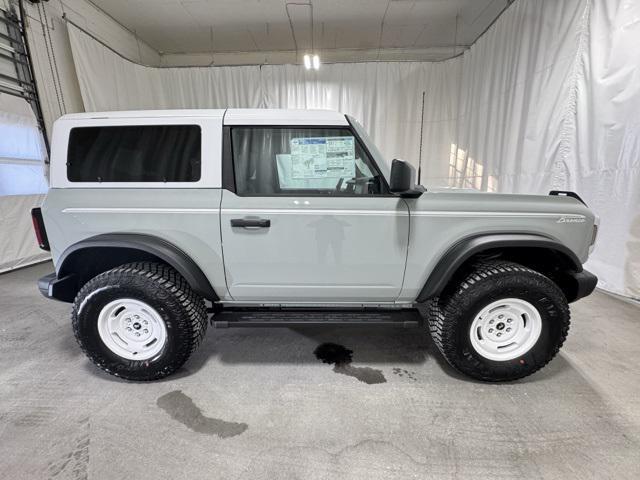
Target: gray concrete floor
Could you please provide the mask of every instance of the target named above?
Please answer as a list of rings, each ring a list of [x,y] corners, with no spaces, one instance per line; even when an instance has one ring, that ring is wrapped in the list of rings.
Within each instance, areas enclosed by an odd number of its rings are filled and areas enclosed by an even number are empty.
[[[0,276],[0,479],[45,478],[70,479],[294,479],[521,478],[640,479],[640,307],[598,292],[573,306],[573,326],[562,354],[540,373],[514,384],[484,384],[464,379],[444,365],[425,331],[418,329],[347,327],[340,328],[252,329],[209,330],[203,345],[179,373],[163,381],[143,384],[122,382],[95,369],[79,350],[71,332],[68,304],[47,301],[37,292],[35,280],[53,269],[47,263]],[[355,351],[351,371],[336,371],[316,359],[312,351],[322,342],[335,342]],[[380,383],[362,382],[369,377]]]

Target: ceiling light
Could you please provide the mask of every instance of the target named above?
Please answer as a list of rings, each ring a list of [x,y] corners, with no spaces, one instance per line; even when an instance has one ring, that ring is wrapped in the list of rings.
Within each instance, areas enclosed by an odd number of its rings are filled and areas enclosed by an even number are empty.
[[[303,58],[304,62],[304,65],[307,70],[311,69],[311,58],[309,54],[305,54]]]
[[[316,53],[313,57],[313,67],[315,70],[319,70],[320,64],[320,60],[318,55]]]

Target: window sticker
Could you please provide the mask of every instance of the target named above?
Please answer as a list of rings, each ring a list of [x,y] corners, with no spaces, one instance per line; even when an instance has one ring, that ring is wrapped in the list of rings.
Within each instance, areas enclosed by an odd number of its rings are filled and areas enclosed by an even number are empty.
[[[355,176],[355,146],[354,137],[311,137],[309,138],[295,138],[290,141],[292,179],[314,178],[336,178],[346,177],[351,178]]]
[[[289,189],[294,189],[298,190],[303,189],[335,189],[338,179],[330,177],[319,177],[294,178],[293,172],[292,159],[290,154],[277,154],[276,157],[277,164],[278,178],[280,188],[284,190]]]

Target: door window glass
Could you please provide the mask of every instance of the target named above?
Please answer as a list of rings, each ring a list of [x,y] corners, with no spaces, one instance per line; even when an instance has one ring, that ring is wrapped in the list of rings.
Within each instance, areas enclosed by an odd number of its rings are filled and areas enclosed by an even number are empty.
[[[234,127],[231,131],[236,190],[239,195],[285,195],[289,194],[308,195],[372,195],[381,193],[381,179],[370,158],[348,128],[308,128]]]

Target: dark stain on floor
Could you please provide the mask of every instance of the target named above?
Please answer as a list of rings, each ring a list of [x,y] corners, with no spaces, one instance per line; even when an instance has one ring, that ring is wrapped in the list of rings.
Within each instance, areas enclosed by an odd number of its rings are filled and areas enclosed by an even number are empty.
[[[314,355],[324,363],[330,364],[334,365],[333,371],[337,373],[353,377],[362,382],[369,384],[376,384],[385,383],[386,379],[381,370],[375,369],[368,367],[356,367],[351,365],[352,361],[353,351],[341,345],[332,343],[323,343],[314,350]]]
[[[341,345],[333,343],[322,343],[314,351],[315,356],[324,363],[337,365],[348,364],[352,362],[353,351]]]
[[[162,396],[157,399],[157,405],[174,419],[183,424],[195,432],[210,435],[216,435],[221,438],[227,438],[239,435],[246,431],[249,425],[243,423],[230,422],[215,418],[204,416],[200,408],[196,406],[192,399],[181,391],[177,390],[168,393]]]
[[[417,381],[417,379],[415,376],[416,372],[406,370],[401,368],[396,367],[392,369],[393,374],[394,374],[400,377],[405,377],[413,381]]]

